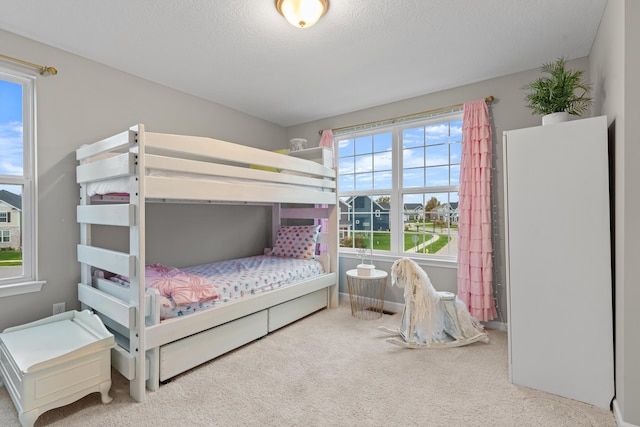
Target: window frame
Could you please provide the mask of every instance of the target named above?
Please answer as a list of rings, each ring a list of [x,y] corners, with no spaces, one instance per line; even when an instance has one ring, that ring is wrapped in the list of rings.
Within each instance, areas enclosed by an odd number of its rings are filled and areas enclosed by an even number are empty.
[[[341,200],[360,195],[365,195],[374,197],[382,195],[390,195],[391,199],[389,215],[389,223],[392,229],[403,230],[400,232],[392,233],[390,239],[390,250],[378,251],[374,250],[370,252],[373,259],[391,262],[399,257],[409,256],[419,259],[421,263],[438,266],[457,268],[457,256],[409,253],[404,251],[404,216],[403,202],[405,194],[455,193],[459,192],[459,182],[455,185],[426,187],[426,181],[424,187],[402,187],[403,173],[403,157],[402,134],[404,130],[416,127],[433,125],[440,123],[462,121],[464,112],[461,110],[451,111],[444,114],[382,126],[374,124],[370,129],[356,129],[351,132],[341,132],[334,135],[336,145],[342,140],[356,138],[367,135],[372,136],[379,133],[392,132],[392,189],[373,189],[358,191],[355,186],[353,191],[341,192],[338,185],[338,195]],[[340,256],[354,258],[358,256],[356,248],[339,247]],[[336,165],[340,165],[340,155],[338,148],[335,153]],[[338,181],[340,177],[340,171],[338,167]],[[349,210],[349,218],[354,213]]]
[[[22,85],[22,99],[23,167],[22,175],[0,175],[0,184],[22,186],[21,224],[22,240],[22,275],[6,278],[0,278],[0,297],[9,296],[40,291],[46,281],[38,280],[37,245],[37,177],[36,140],[36,87],[35,82],[37,75],[33,72],[27,72],[4,63],[0,63],[0,80]]]

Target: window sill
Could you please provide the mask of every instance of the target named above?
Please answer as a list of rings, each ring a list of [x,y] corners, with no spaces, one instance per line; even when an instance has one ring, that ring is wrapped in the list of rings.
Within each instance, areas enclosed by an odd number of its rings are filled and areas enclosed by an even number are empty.
[[[46,281],[31,281],[29,282],[17,283],[15,284],[0,286],[0,298],[5,297],[23,294],[30,293],[39,292],[42,288]]]
[[[422,266],[426,266],[457,269],[458,265],[457,260],[451,259],[437,259],[421,257],[413,257],[412,259]],[[372,254],[374,255],[365,257],[365,263],[369,260],[374,261],[379,261],[392,263],[398,259],[402,258],[405,256],[395,255]],[[339,251],[339,258],[359,259],[361,258],[356,252]]]

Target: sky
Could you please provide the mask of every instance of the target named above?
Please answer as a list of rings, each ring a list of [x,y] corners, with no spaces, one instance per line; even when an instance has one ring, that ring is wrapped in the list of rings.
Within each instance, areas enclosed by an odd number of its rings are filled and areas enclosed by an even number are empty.
[[[457,119],[403,129],[402,134],[402,188],[454,186],[459,184],[462,132],[462,119]],[[392,190],[392,131],[338,140],[339,159],[340,191]],[[424,203],[422,195],[408,195],[404,203]],[[437,194],[442,203],[458,200],[448,200],[449,193]]]
[[[4,80],[0,80],[0,175],[22,175],[23,171],[22,110],[22,85],[10,82]],[[0,185],[0,189],[4,189],[12,192],[16,194],[21,194],[18,186],[6,186]]]

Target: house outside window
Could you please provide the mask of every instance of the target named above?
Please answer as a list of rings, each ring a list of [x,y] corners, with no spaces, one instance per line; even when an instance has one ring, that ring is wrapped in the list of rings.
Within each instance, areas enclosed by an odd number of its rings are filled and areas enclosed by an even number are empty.
[[[442,116],[351,133],[336,134],[337,158],[339,179],[340,217],[340,246],[343,253],[355,252],[360,247],[373,249],[373,254],[400,256],[409,256],[456,261],[457,254],[458,194],[462,145],[462,111]]]
[[[34,100],[35,100],[34,75],[0,64],[0,230],[0,296],[12,295],[40,290],[43,282],[37,281],[36,242],[36,194],[35,183],[36,177]]]

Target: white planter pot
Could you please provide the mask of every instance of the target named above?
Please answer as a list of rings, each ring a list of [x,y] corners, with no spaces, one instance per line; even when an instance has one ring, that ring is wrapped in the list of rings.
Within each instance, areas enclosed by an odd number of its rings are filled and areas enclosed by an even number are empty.
[[[569,120],[569,113],[565,112],[555,112],[557,113],[553,113],[542,116],[542,125],[546,125],[558,123],[565,122]]]

